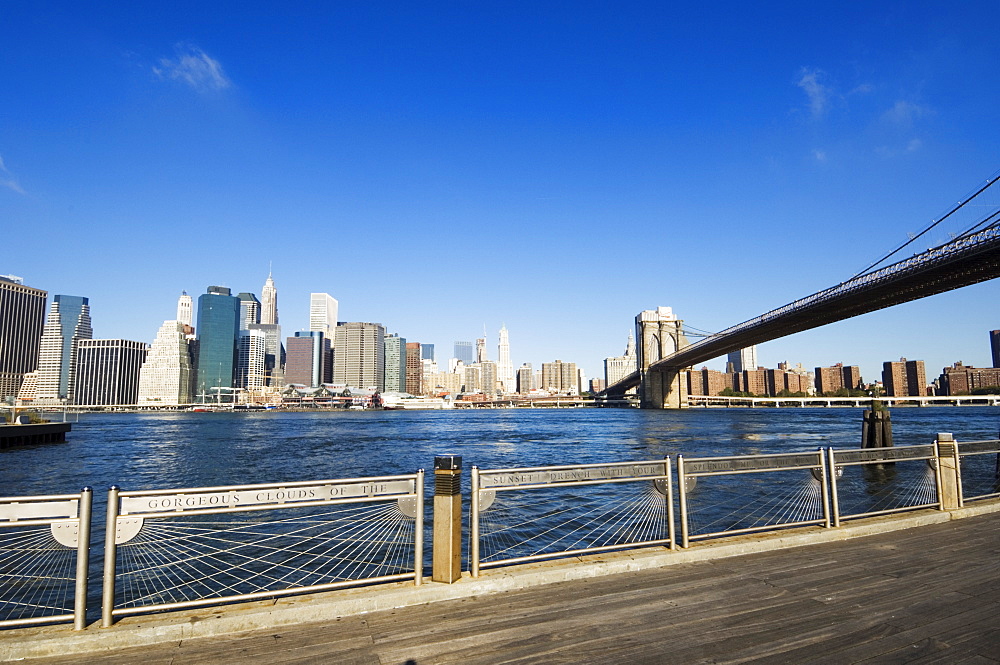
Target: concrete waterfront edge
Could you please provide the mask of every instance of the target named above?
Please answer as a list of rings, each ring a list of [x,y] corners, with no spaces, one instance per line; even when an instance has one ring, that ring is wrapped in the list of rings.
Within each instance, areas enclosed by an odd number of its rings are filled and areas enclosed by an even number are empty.
[[[486,569],[474,580],[467,572],[455,584],[429,583],[418,586],[403,582],[262,601],[177,612],[123,618],[109,628],[101,628],[98,621],[87,630],[78,632],[67,631],[65,626],[17,629],[0,633],[0,661],[105,652],[206,637],[219,637],[248,631],[319,622],[384,610],[509,591],[549,584],[777,550],[852,539],[1000,512],[1000,500],[982,501],[951,511],[930,510],[849,521],[838,528],[805,527],[775,532],[698,541],[690,549],[670,550],[659,548],[640,549]]]

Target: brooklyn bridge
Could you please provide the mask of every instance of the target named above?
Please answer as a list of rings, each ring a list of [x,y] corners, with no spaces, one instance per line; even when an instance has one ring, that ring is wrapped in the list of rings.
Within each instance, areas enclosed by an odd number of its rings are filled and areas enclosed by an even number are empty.
[[[690,343],[681,321],[667,308],[646,311],[636,316],[638,370],[607,388],[598,396],[607,400],[623,399],[627,391],[636,388],[641,408],[683,408],[687,403],[684,371],[694,365],[740,349],[896,305],[1000,277],[1000,206],[997,196],[999,178],[993,176],[939,219],[862,272],[842,282]],[[972,222],[947,242],[887,265],[886,261],[925,234],[949,220]]]

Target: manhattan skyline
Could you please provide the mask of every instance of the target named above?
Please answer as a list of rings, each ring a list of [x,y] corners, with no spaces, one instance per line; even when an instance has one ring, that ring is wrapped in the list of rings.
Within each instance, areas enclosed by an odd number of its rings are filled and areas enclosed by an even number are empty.
[[[948,8],[931,3],[786,10],[786,4],[726,4],[678,12],[654,3],[575,4],[573,10],[516,3],[502,7],[344,5],[307,11],[274,9],[267,17],[189,4],[131,10],[44,3],[6,8],[0,115],[0,210],[6,245],[0,273],[18,275],[31,287],[90,299],[95,337],[152,341],[182,290],[199,295],[210,284],[258,294],[270,270],[275,278],[284,333],[308,328],[308,293],[325,291],[340,301],[340,320],[379,322],[408,339],[449,348],[455,340],[474,340],[486,322],[493,357],[501,324],[510,329],[513,364],[571,361],[600,377],[603,358],[619,355],[638,311],[667,305],[690,326],[713,332],[842,281],[921,229],[998,169],[995,68],[1000,50],[969,23],[1000,17],[995,2]],[[758,363],[857,364],[871,380],[886,360],[922,358],[931,374],[954,362],[990,366],[987,332],[1000,327],[992,281],[760,345]],[[948,229],[919,248],[946,241]]]

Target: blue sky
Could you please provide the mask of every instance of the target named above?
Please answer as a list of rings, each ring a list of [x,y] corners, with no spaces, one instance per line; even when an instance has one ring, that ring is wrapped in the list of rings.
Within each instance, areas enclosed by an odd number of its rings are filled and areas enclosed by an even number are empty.
[[[0,7],[0,270],[50,292],[89,296],[96,335],[151,341],[182,289],[196,296],[213,283],[258,293],[272,264],[285,335],[307,326],[308,292],[327,291],[340,301],[340,319],[373,321],[449,356],[453,340],[473,340],[487,326],[492,357],[501,323],[510,329],[513,362],[575,361],[597,377],[604,357],[621,353],[636,312],[665,304],[698,329],[719,330],[849,277],[926,225],[1000,167],[998,44],[990,32],[1000,16],[996,2],[940,3],[714,3],[703,8],[663,2],[436,3],[324,2],[255,7],[242,3],[11,2]],[[875,379],[884,360],[924,359],[930,376],[954,361],[989,366],[988,330],[1000,327],[996,283],[986,283],[761,345],[761,363],[859,364],[866,379]]]

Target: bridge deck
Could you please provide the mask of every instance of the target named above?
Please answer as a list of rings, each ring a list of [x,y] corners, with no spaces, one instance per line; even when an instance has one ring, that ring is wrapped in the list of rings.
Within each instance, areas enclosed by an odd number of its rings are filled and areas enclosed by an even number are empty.
[[[584,580],[343,618],[337,621],[123,650],[92,660],[110,664],[309,663],[429,665],[433,663],[739,663],[1000,663],[1000,512],[987,515],[862,538]],[[25,660],[38,665],[82,662],[76,657]]]

